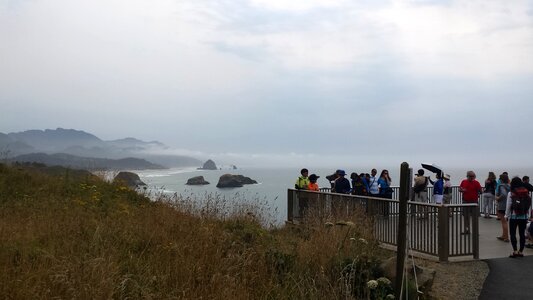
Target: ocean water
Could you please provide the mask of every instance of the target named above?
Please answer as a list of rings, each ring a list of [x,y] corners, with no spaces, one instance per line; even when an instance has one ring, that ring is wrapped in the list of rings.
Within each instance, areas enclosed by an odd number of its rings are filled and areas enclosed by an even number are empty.
[[[165,193],[170,195],[175,193],[185,196],[193,196],[200,198],[207,193],[224,197],[251,200],[260,200],[268,205],[276,222],[281,223],[287,218],[287,189],[293,188],[300,170],[291,168],[251,168],[240,168],[236,170],[227,169],[219,170],[199,170],[192,168],[135,171],[148,186],[150,190]],[[217,188],[216,185],[220,176],[227,173],[244,175],[256,180],[259,184],[247,185],[241,188]],[[493,171],[497,176],[504,171],[508,171],[511,177],[527,175],[533,176],[533,168],[511,168],[505,169],[473,168],[477,175],[477,179],[482,185],[489,171]],[[336,168],[326,169],[315,169],[309,168],[310,174],[314,173],[320,176],[318,183],[320,187],[330,187],[329,182],[324,177],[334,172]],[[467,168],[461,168],[444,170],[451,175],[452,185],[458,185],[465,177]],[[200,186],[191,186],[185,185],[188,179],[197,176],[202,176],[211,184]],[[393,186],[398,184],[400,165],[388,169],[393,181]],[[348,175],[353,171],[371,173],[369,168],[354,168],[345,168]],[[421,167],[415,165],[413,168],[415,172]],[[434,175],[426,170],[426,175],[431,175],[434,180]],[[382,168],[377,168],[379,174]]]

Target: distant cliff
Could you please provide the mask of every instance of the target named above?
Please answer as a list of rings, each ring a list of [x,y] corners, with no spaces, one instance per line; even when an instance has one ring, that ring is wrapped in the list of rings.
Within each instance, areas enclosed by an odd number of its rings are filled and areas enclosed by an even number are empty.
[[[152,169],[164,169],[165,167],[147,161],[143,159],[134,158],[112,159],[107,159],[87,157],[82,157],[61,153],[54,154],[38,153],[29,154],[19,155],[9,160],[13,162],[32,162],[41,163],[50,166],[61,166],[75,169],[96,170],[116,170],[133,169],[137,170]]]
[[[153,141],[147,142],[131,137],[109,141],[105,141],[92,134],[80,130],[57,128],[58,129],[34,130],[30,130],[8,134],[0,133],[0,159],[11,158],[21,155],[35,153],[56,154],[60,153],[87,158],[93,158],[110,159],[114,160],[128,158],[134,158],[143,159],[158,165],[168,167],[190,167],[200,165],[202,162],[196,158],[180,155],[157,154],[164,153],[169,149],[164,144],[157,141]]]

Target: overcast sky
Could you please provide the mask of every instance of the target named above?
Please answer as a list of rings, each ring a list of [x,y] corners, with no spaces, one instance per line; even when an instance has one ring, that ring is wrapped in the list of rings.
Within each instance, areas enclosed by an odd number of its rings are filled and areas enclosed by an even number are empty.
[[[255,159],[274,164],[337,166],[339,162],[349,160],[351,166],[376,161],[394,164],[404,161],[430,161],[445,165],[527,164],[532,166],[533,66],[533,1],[507,0],[447,1],[270,0],[0,0],[0,133],[60,127],[84,130],[104,139],[114,139],[131,136],[145,140],[158,140],[182,152],[237,161]]]

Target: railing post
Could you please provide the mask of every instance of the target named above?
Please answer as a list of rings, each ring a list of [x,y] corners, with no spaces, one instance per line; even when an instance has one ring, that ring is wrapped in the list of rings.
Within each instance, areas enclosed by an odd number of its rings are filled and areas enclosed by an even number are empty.
[[[471,208],[473,210],[472,225],[472,241],[473,245],[472,246],[474,259],[479,259],[479,205],[476,206]]]
[[[438,249],[439,261],[443,262],[447,262],[449,257],[449,244],[450,240],[449,231],[449,208],[447,205],[443,205],[438,208]]]
[[[401,294],[403,280],[405,255],[406,255],[407,233],[407,203],[409,199],[410,181],[410,175],[409,164],[405,162],[401,163],[400,179],[399,208],[397,243],[397,256],[396,269],[395,292],[396,299],[401,299]]]
[[[293,198],[294,194],[293,190],[289,189],[288,188],[287,201],[287,220],[291,222],[293,221],[293,212],[294,200]]]

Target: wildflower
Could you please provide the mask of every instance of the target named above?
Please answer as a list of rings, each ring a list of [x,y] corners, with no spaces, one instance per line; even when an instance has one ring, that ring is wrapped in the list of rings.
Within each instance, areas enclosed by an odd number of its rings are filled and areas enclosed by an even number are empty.
[[[378,282],[375,280],[370,280],[367,282],[367,286],[369,289],[373,289],[372,290],[377,288],[378,286]]]
[[[381,277],[377,279],[378,283],[380,283],[384,285],[388,286],[392,283],[391,282],[388,278],[384,277]]]
[[[388,294],[385,299],[390,300],[394,300],[395,298],[396,297],[392,294]]]

